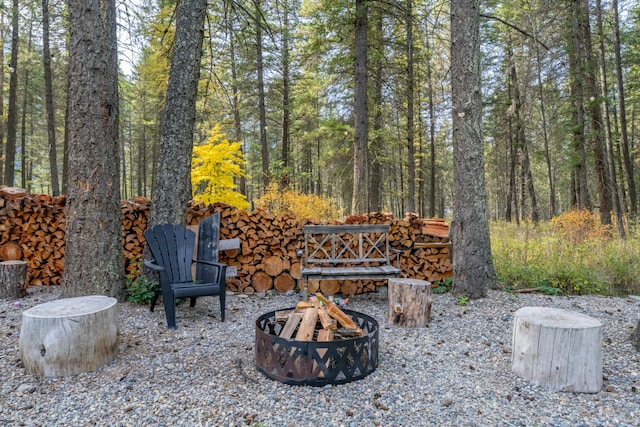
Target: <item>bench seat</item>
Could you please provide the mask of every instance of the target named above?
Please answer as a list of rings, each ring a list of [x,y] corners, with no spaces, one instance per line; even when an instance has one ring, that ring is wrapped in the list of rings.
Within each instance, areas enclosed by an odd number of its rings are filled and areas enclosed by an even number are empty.
[[[373,279],[393,277],[397,277],[401,273],[401,269],[392,266],[388,266],[359,267],[312,267],[301,270],[301,275],[311,279],[318,279],[330,277],[338,277],[344,280]]]

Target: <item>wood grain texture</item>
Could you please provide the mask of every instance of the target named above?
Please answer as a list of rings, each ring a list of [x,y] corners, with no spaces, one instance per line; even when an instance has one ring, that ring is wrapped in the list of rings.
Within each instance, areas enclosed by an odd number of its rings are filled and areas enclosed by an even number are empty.
[[[23,314],[19,343],[19,348],[22,361],[28,373],[41,377],[71,376],[95,370],[114,359],[119,352],[119,331],[117,321],[116,298],[94,295],[90,296],[62,299],[38,305],[27,310]]]
[[[566,310],[542,307],[524,307],[515,312],[514,318],[512,349],[512,372],[535,383],[557,391],[596,393],[602,388],[602,322],[585,315]]]

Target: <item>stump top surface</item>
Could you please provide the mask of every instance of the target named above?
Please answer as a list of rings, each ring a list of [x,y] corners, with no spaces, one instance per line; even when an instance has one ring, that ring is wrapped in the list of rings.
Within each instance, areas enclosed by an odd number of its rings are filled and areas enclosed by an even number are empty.
[[[598,328],[602,326],[601,322],[598,320],[583,314],[563,309],[550,308],[544,307],[523,307],[515,312],[515,318],[519,318],[535,325],[565,329],[573,329]]]
[[[23,316],[43,318],[56,318],[86,315],[108,309],[117,303],[116,298],[97,295],[86,296],[62,299],[37,305],[23,312]]]
[[[406,278],[389,278],[389,284],[394,283],[403,284],[413,286],[427,286],[431,287],[431,283],[427,281],[418,279]]]

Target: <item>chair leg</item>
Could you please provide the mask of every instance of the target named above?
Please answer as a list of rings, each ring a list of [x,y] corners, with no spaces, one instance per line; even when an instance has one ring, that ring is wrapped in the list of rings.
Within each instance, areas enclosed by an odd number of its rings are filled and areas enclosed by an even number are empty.
[[[169,329],[176,329],[176,317],[175,319],[176,303],[175,298],[173,294],[171,294],[168,299],[163,297],[164,304],[167,323]]]
[[[151,302],[150,311],[153,312],[154,310],[154,308],[160,295],[161,291],[160,287],[158,287],[155,291],[154,297],[153,297]]]
[[[195,306],[196,302],[196,297],[191,297],[190,300],[190,307],[193,308]]]
[[[225,301],[226,293],[224,289],[222,289],[220,293],[220,303],[221,317],[221,321],[224,322],[225,318]]]

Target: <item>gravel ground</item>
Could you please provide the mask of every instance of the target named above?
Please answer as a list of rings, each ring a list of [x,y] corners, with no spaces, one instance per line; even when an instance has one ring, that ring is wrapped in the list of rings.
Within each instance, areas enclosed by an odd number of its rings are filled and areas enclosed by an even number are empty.
[[[344,385],[320,387],[288,386],[268,379],[255,369],[253,351],[255,318],[266,312],[293,306],[300,298],[296,295],[229,295],[227,302],[227,321],[220,323],[217,297],[205,297],[191,310],[186,303],[177,308],[177,330],[167,330],[162,306],[152,314],[147,307],[127,303],[119,304],[120,351],[117,358],[97,371],[72,377],[41,379],[28,375],[21,364],[18,347],[22,311],[35,305],[59,298],[59,289],[33,290],[21,301],[0,300],[0,425],[11,426],[180,426],[484,426],[640,426],[640,353],[633,348],[630,337],[640,315],[640,302],[631,298],[611,298],[595,296],[559,297],[490,291],[489,297],[460,306],[452,295],[435,295],[430,328],[402,329],[386,323],[386,298],[379,293],[351,297],[348,308],[374,316],[380,325],[380,357],[378,369],[366,378]],[[513,313],[523,306],[543,306],[568,309],[594,317],[603,323],[603,389],[597,394],[554,392],[515,376],[510,371]]]

